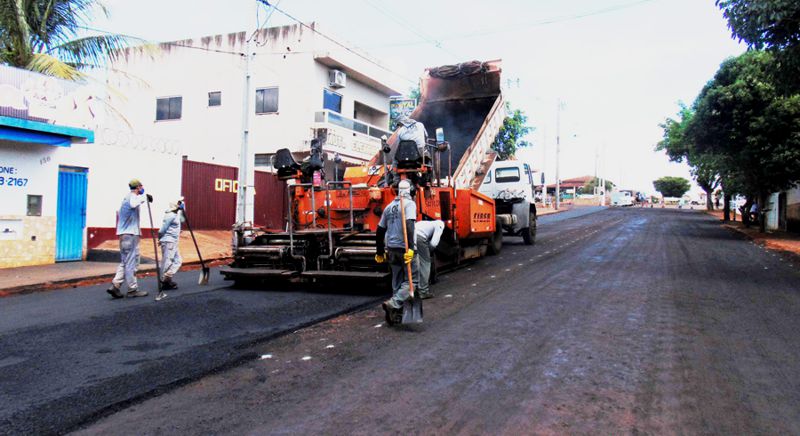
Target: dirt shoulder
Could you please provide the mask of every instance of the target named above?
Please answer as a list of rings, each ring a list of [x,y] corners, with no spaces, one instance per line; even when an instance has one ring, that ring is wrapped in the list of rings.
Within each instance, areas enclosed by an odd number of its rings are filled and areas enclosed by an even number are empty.
[[[800,235],[781,231],[769,231],[765,233],[761,233],[756,225],[747,228],[739,221],[740,217],[737,213],[737,221],[730,221],[726,222],[722,221],[724,213],[720,210],[715,210],[705,212],[719,219],[724,227],[738,233],[751,240],[755,243],[768,249],[777,251],[791,258],[796,262],[800,262]]]

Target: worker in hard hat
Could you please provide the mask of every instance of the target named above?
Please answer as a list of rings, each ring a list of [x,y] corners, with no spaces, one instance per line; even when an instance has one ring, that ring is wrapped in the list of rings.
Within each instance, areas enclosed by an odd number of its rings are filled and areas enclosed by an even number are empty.
[[[430,275],[434,250],[438,245],[445,226],[444,222],[440,220],[432,220],[428,221],[422,221],[415,223],[416,239],[416,257],[418,265],[419,283],[417,289],[422,299],[432,298],[434,296],[429,287]]]
[[[161,247],[162,255],[162,290],[178,289],[178,287],[173,278],[174,274],[178,271],[182,263],[182,259],[179,253],[178,245],[183,217],[183,196],[174,202],[170,203],[164,215],[162,225],[159,231],[159,243]]]
[[[152,203],[153,197],[149,194],[145,194],[144,185],[137,179],[132,179],[128,184],[130,191],[123,199],[118,213],[117,234],[119,238],[119,242],[121,261],[117,269],[115,276],[112,280],[112,285],[106,290],[113,298],[134,297],[143,297],[149,294],[145,291],[139,290],[136,275],[140,259],[139,244],[141,232],[140,227],[140,206],[146,202]],[[123,295],[121,288],[126,282],[127,286],[127,294]]]
[[[414,235],[417,212],[416,204],[411,195],[411,183],[407,180],[401,180],[398,185],[398,193],[394,200],[383,210],[376,234],[376,262],[381,263],[388,262],[391,269],[393,296],[383,303],[384,310],[388,312],[402,310],[403,304],[410,297],[408,276],[406,266],[410,262],[412,269],[412,275],[415,285],[417,280],[417,265],[414,261],[415,251]],[[403,213],[399,210],[402,198]],[[405,226],[407,237],[404,237],[403,226]],[[405,223],[402,219],[403,214],[405,215]]]

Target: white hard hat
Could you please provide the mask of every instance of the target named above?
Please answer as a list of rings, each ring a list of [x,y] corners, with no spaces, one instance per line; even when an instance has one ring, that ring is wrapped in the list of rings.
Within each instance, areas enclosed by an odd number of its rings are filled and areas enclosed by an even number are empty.
[[[399,182],[398,187],[398,194],[402,196],[406,196],[410,197],[411,193],[411,184],[408,180],[404,179]]]

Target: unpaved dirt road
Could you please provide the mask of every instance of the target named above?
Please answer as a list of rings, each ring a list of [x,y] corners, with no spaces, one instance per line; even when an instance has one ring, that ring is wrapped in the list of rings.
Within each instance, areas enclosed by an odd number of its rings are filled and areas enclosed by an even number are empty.
[[[437,299],[425,301],[425,324],[411,328],[386,328],[379,308],[343,316],[254,347],[263,358],[199,380],[106,417],[78,431],[83,434],[559,434],[666,434],[800,434],[800,275],[796,266],[734,235],[705,214],[691,211],[650,209],[611,209],[544,227],[538,245],[506,244],[502,254],[443,277],[435,287]]]

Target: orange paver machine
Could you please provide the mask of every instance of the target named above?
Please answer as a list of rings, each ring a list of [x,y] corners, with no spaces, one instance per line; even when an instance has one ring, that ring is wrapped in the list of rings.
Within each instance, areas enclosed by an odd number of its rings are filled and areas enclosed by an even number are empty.
[[[409,179],[414,187],[419,220],[441,219],[446,225],[435,258],[438,268],[456,265],[466,259],[477,258],[492,252],[493,242],[502,237],[502,230],[498,224],[493,200],[477,191],[486,170],[491,145],[503,122],[504,112],[500,83],[500,61],[475,62],[427,69],[421,81],[421,101],[409,117],[424,124],[431,138],[439,136],[438,140],[430,140],[423,146],[413,141],[400,141],[396,132],[389,138],[382,138],[382,145],[370,162],[364,165],[346,168],[343,180],[327,180],[322,177],[322,145],[313,140],[310,155],[299,164],[288,149],[278,150],[273,163],[279,177],[287,182],[286,202],[287,216],[285,231],[276,232],[241,224],[235,228],[234,261],[220,271],[228,279],[243,280],[273,277],[318,279],[325,278],[348,278],[381,279],[389,276],[387,266],[375,263],[375,233],[382,211],[396,196],[395,186],[402,179]],[[442,131],[448,135],[448,141],[442,140]]]

